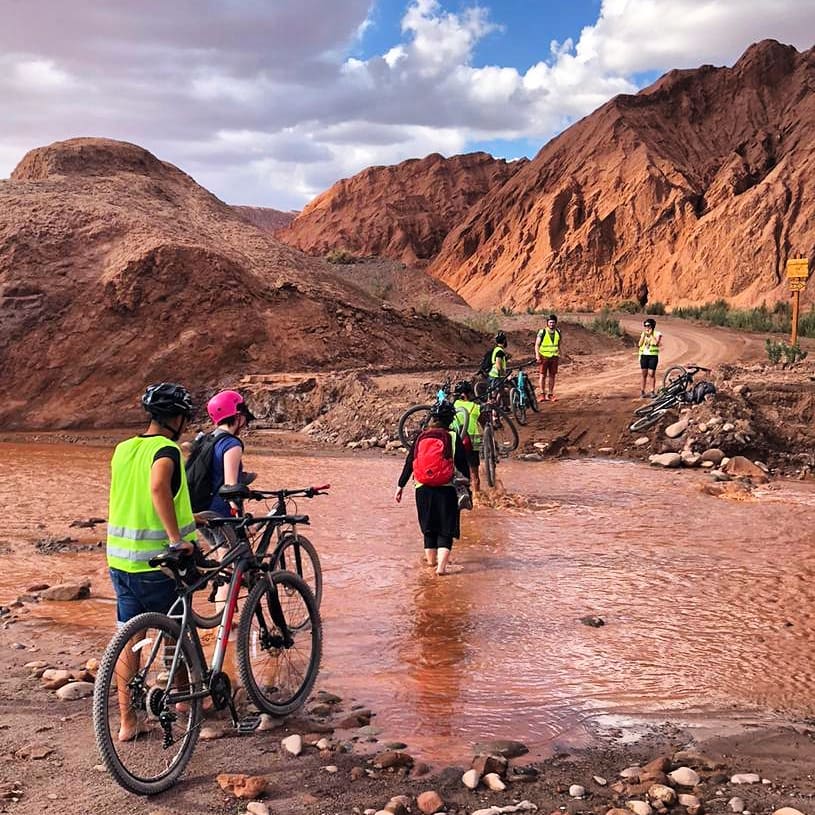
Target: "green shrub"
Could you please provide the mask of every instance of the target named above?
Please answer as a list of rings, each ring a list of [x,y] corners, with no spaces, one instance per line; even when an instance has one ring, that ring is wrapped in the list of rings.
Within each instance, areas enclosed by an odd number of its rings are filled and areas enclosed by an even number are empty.
[[[784,301],[777,302],[771,309],[765,304],[751,309],[731,309],[723,299],[700,306],[679,307],[672,310],[672,316],[688,319],[697,319],[718,325],[746,331],[766,333],[789,333],[791,329],[791,308],[789,303]],[[799,335],[806,337],[815,337],[815,305],[807,312],[799,316]]]
[[[798,345],[790,345],[784,342],[781,350],[787,364],[794,364],[796,361],[805,359],[807,356],[807,352],[802,350]]]
[[[778,364],[780,361],[782,353],[782,343],[781,343],[770,338],[765,338],[765,347],[768,358],[771,364]]]
[[[473,329],[482,333],[489,334],[497,333],[500,324],[497,315],[493,312],[476,312],[478,313],[464,319],[464,324]]]
[[[506,316],[513,316],[515,313],[511,306],[501,306],[500,309],[501,313]]]
[[[666,314],[665,304],[660,301],[655,301],[655,302],[647,304],[645,308],[645,313],[649,315],[653,315],[657,316],[664,315]]]
[[[633,300],[626,300],[620,302],[617,306],[617,310],[620,311],[631,314],[635,314],[640,313],[642,309],[639,303]]]
[[[358,258],[348,250],[339,248],[329,251],[325,256],[326,261],[333,264],[344,264],[342,265],[357,263]]]
[[[603,333],[613,337],[622,337],[624,333],[617,318],[613,317],[608,309],[604,308],[597,317],[594,318],[589,324],[589,329],[597,333]]]
[[[765,347],[769,361],[773,364],[778,364],[783,356],[786,364],[791,365],[798,361],[806,358],[808,354],[797,345],[791,345],[784,341],[774,340],[770,338],[766,338],[765,343]]]

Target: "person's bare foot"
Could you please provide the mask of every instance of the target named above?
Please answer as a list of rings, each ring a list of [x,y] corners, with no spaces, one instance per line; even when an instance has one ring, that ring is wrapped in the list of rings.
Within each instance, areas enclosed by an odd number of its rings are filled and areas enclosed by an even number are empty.
[[[150,730],[144,724],[140,723],[136,718],[131,721],[122,721],[118,734],[118,741],[123,743],[135,740],[138,736],[146,734]]]

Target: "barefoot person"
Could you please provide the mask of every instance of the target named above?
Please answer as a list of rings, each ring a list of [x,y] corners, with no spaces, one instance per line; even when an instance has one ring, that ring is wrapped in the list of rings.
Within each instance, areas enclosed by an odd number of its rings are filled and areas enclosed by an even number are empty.
[[[641,397],[654,396],[656,391],[655,379],[662,339],[662,334],[656,331],[654,318],[646,318],[643,323],[643,328],[638,343],[639,360],[641,371]],[[650,378],[650,391],[647,385]]]
[[[120,443],[112,456],[107,536],[107,561],[117,603],[117,619],[119,627],[138,614],[149,611],[167,613],[177,597],[174,580],[149,565],[149,559],[165,552],[170,547],[190,553],[194,550],[195,524],[178,440],[194,410],[190,395],[181,385],[161,383],[147,388],[140,402],[151,418],[144,433]],[[123,742],[135,739],[140,732],[136,713],[132,706],[128,684],[139,668],[139,651],[125,650],[117,669],[118,701],[121,717],[118,740]]]
[[[419,525],[424,537],[426,564],[436,567],[437,575],[446,575],[453,541],[460,537],[460,510],[456,490],[453,483],[456,469],[468,479],[470,471],[463,445],[457,442],[457,434],[449,429],[456,415],[453,405],[448,402],[443,402],[434,406],[431,411],[431,420],[427,428],[418,435],[407,455],[395,495],[397,503],[401,501],[404,488],[412,474],[415,482],[415,498]]]
[[[535,344],[535,355],[539,369],[539,383],[543,401],[555,401],[554,389],[556,376],[558,371],[561,346],[561,333],[557,326],[557,316],[551,313],[547,320],[547,325],[537,333]],[[547,375],[548,377],[548,390],[547,387]]]

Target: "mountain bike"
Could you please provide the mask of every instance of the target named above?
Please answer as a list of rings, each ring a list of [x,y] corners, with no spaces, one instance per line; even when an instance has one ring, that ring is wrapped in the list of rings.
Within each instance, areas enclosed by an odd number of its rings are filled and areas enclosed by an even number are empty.
[[[314,595],[318,609],[322,603],[323,583],[320,560],[315,545],[298,531],[296,524],[288,526],[276,523],[267,526],[255,533],[247,530],[257,559],[267,561],[270,568],[290,571],[298,575],[309,587]],[[218,495],[237,506],[237,517],[244,516],[244,501],[276,501],[266,516],[277,516],[296,517],[297,505],[292,499],[299,497],[311,498],[326,494],[331,485],[270,491],[251,489],[245,485],[229,485],[221,488]],[[214,579],[207,598],[198,599],[193,608],[195,623],[200,628],[213,628],[220,624],[224,601],[217,599],[218,589],[229,582],[229,573],[224,573]],[[204,525],[203,536],[212,547],[203,553],[204,559],[219,554],[221,549],[227,551],[235,542],[230,526],[208,530]]]
[[[519,366],[516,372],[508,377],[507,383],[511,386],[509,393],[509,401],[511,412],[520,425],[525,425],[527,420],[527,408],[531,408],[534,412],[538,412],[538,405],[534,385],[526,373],[523,366]]]
[[[484,463],[487,483],[489,487],[494,487],[496,482],[496,468],[500,457],[504,457],[517,448],[519,441],[518,433],[508,413],[499,403],[501,396],[502,383],[493,383],[487,388],[487,393],[482,402],[481,417],[483,428],[480,453]]]
[[[656,423],[671,409],[681,404],[689,404],[691,400],[691,389],[695,375],[701,372],[710,372],[711,369],[696,365],[690,365],[686,367],[680,366],[674,366],[667,371],[664,379],[665,385],[649,404],[637,408],[634,412],[638,418],[629,426],[629,430],[633,432],[644,430]]]
[[[503,406],[502,401],[504,397],[506,378],[501,377],[495,379],[486,386],[481,397],[475,397],[482,406],[482,415],[485,415],[485,423],[488,422],[492,426],[496,449],[498,456],[505,457],[518,448],[519,444],[519,434],[508,410]]]
[[[398,423],[398,435],[403,447],[410,448],[420,432],[426,428],[430,420],[430,411],[434,405],[426,404],[410,406],[401,416]],[[451,401],[452,389],[451,379],[448,377],[440,386],[437,391],[435,404],[440,404],[444,401]]]
[[[178,598],[167,614],[148,612],[130,619],[110,641],[102,658],[94,688],[92,719],[96,742],[106,768],[122,787],[138,795],[152,795],[168,789],[180,777],[192,756],[202,722],[202,702],[209,697],[216,711],[228,708],[234,729],[240,734],[253,732],[260,722],[260,713],[240,719],[236,710],[229,676],[222,670],[239,594],[248,576],[254,578],[238,624],[236,654],[239,677],[252,703],[261,711],[276,716],[286,715],[303,706],[316,680],[322,652],[322,627],[315,599],[307,585],[294,573],[275,569],[255,556],[246,532],[253,526],[307,524],[308,516],[267,516],[259,519],[248,515],[240,518],[217,518],[210,524],[233,526],[236,542],[215,569],[201,573],[192,557],[172,550],[148,562],[170,573],[177,584]],[[192,596],[218,574],[229,571],[230,579],[226,605],[209,665],[206,660],[191,606]],[[130,739],[120,742],[118,735],[123,722],[130,728]]]

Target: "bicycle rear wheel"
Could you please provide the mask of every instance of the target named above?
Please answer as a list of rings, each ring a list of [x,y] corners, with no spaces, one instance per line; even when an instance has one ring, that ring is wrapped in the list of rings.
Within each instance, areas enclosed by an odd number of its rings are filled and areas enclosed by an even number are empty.
[[[517,388],[513,388],[510,394],[510,403],[513,415],[520,425],[525,425],[527,420],[526,417],[526,407],[525,394],[522,395]]]
[[[415,405],[403,413],[399,420],[398,427],[398,435],[401,442],[405,447],[410,448],[418,435],[427,425],[430,419],[430,415],[431,405]]]
[[[283,533],[278,547],[276,561],[271,565],[277,569],[282,569],[293,573],[302,579],[312,592],[319,609],[321,603],[323,584],[320,560],[315,547],[307,537],[290,530]],[[300,627],[291,622],[292,627]],[[307,621],[309,617],[305,617],[303,622]]]
[[[497,410],[497,420],[493,424],[493,431],[495,440],[495,444],[498,455],[505,457],[518,448],[519,442],[519,436],[518,431],[508,412],[499,407]]]
[[[322,627],[315,599],[310,589],[299,577],[289,571],[275,571],[258,581],[250,593],[241,616],[238,631],[237,657],[240,679],[251,701],[262,711],[275,716],[284,716],[299,708],[305,703],[319,672],[322,644]],[[295,631],[293,621],[304,621]]]
[[[647,429],[657,422],[668,412],[669,408],[657,408],[647,415],[640,418],[635,421],[629,426],[629,430],[633,432]]]
[[[486,478],[488,486],[494,487],[496,482],[496,469],[497,459],[494,435],[492,425],[487,425],[484,429],[482,440],[481,454],[484,462]]]
[[[125,624],[109,643],[103,656],[94,687],[93,706],[93,727],[97,745],[105,766],[116,781],[127,790],[138,795],[153,795],[171,787],[184,770],[191,757],[198,738],[201,719],[201,699],[191,699],[179,710],[180,705],[167,703],[168,686],[175,693],[188,693],[202,690],[202,670],[197,653],[188,636],[181,637],[180,624],[164,615],[150,612],[139,615]],[[123,718],[133,737],[126,741],[119,741]],[[181,646],[174,675],[168,676],[179,642]],[[166,733],[161,720],[167,724]]]

